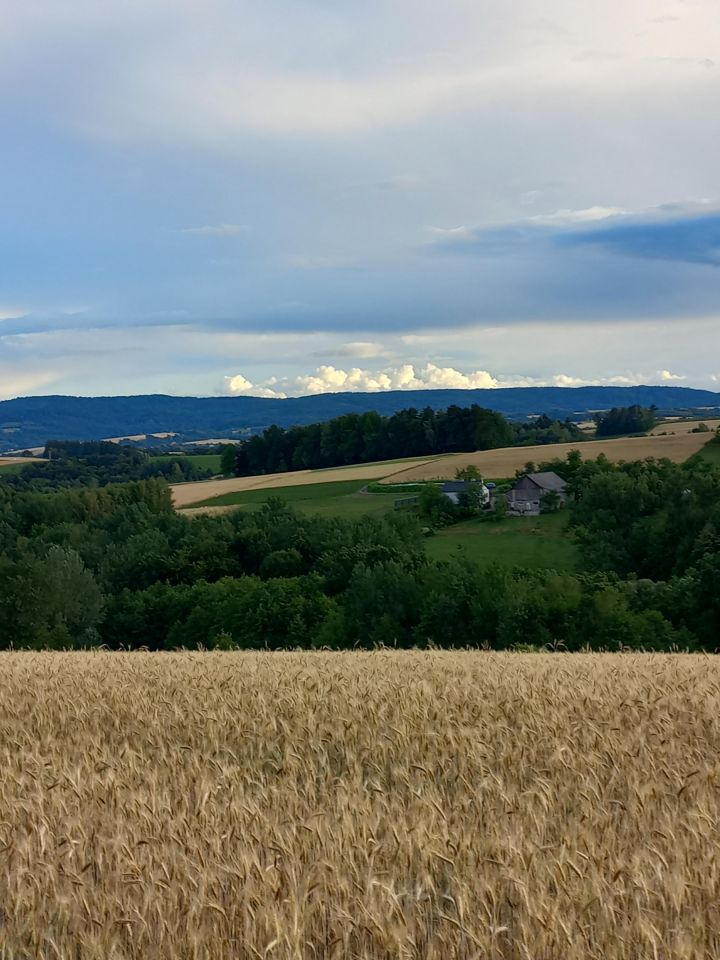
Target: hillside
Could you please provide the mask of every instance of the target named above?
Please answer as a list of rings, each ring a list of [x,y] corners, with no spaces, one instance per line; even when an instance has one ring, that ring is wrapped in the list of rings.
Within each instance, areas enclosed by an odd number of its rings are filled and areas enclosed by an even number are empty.
[[[465,406],[475,403],[498,411],[515,420],[544,412],[555,417],[586,417],[595,411],[630,404],[655,405],[664,413],[720,409],[720,393],[681,387],[560,387],[507,388],[486,390],[444,390],[392,391],[385,393],[340,393],[280,400],[249,397],[177,397],[161,395],[92,398],[57,396],[21,398],[0,402],[0,452],[41,446],[51,439],[87,440],[167,432],[177,433],[179,440],[191,441],[211,437],[240,437],[275,424],[285,427],[324,421],[345,414],[373,410],[387,415],[409,407],[443,409],[453,404]]]

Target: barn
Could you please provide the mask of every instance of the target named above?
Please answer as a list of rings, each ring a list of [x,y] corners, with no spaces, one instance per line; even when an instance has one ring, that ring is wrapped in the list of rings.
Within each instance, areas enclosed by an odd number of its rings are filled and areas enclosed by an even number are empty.
[[[551,471],[525,474],[516,481],[507,497],[508,513],[512,515],[535,516],[540,514],[543,500],[548,494],[555,500],[558,506],[564,506],[567,501],[567,482],[556,473]]]

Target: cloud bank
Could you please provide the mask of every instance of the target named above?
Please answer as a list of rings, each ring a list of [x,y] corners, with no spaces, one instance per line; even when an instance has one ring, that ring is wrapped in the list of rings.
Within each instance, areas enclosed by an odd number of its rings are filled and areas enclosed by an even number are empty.
[[[348,370],[325,365],[318,367],[312,374],[281,380],[276,378],[256,385],[241,374],[225,378],[225,392],[235,395],[277,398],[345,392],[379,392],[403,390],[460,389],[492,389],[504,387],[554,386],[561,387],[600,386],[628,386],[651,382],[667,383],[686,380],[684,376],[674,374],[667,370],[657,371],[648,377],[643,375],[627,376],[620,375],[589,379],[559,373],[547,378],[519,377],[495,377],[487,371],[482,370],[466,373],[451,367],[439,367],[431,363],[417,369],[411,364],[404,364],[400,367],[374,371],[354,367]]]

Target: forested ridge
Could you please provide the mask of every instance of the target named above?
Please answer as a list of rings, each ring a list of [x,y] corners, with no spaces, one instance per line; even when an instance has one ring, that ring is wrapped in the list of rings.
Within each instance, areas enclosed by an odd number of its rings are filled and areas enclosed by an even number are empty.
[[[504,648],[527,644],[609,649],[686,647],[715,650],[720,634],[720,472],[698,458],[683,466],[653,461],[615,466],[606,461],[584,462],[573,456],[552,466],[565,475],[572,491],[568,515],[580,546],[583,569],[579,574],[479,566],[459,555],[446,563],[428,560],[417,518],[405,513],[351,522],[296,514],[278,499],[256,511],[190,519],[174,512],[166,483],[158,479],[91,488],[38,492],[0,484],[0,643],[4,646],[59,647],[99,645],[167,649],[186,646],[262,648],[438,645]]]
[[[176,397],[157,395],[118,397],[73,397],[63,396],[29,397],[0,401],[0,451],[44,446],[51,437],[66,437],[88,440],[172,431],[180,441],[212,437],[233,438],[259,432],[274,424],[286,427],[324,421],[348,413],[362,413],[373,410],[387,416],[407,407],[444,409],[451,405],[481,404],[514,419],[524,419],[543,410],[558,419],[631,404],[655,405],[665,413],[720,407],[720,393],[675,386],[642,386],[634,387],[542,387],[451,390],[390,391],[381,393],[343,393],[284,399],[249,397]]]

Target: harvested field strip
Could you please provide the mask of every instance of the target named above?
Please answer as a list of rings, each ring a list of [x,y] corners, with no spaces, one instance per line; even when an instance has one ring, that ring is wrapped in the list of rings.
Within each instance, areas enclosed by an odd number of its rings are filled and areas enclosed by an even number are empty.
[[[0,475],[3,473],[19,473],[25,465],[38,462],[37,458],[15,457],[0,457]]]
[[[591,960],[714,958],[720,956],[720,660],[695,656],[454,653],[450,652],[125,654],[96,653],[0,654],[2,914],[0,944],[6,957],[72,957],[76,960],[270,957],[286,960],[364,958]]]
[[[172,489],[174,504],[178,508],[205,503],[225,495],[252,490],[299,486],[310,484],[333,483],[340,481],[368,481],[394,475],[399,464],[403,470],[426,462],[419,459],[372,464],[364,464],[328,470],[300,471],[181,484],[174,485]]]
[[[612,462],[638,460],[650,457],[665,458],[681,463],[701,450],[712,435],[684,433],[673,436],[655,436],[533,446],[513,447],[470,453],[457,454],[406,469],[392,476],[393,482],[406,482],[454,478],[457,469],[471,464],[477,466],[486,478],[501,478],[513,476],[517,470],[521,470],[528,461],[538,463],[556,458],[564,459],[571,450],[579,450],[584,458],[595,459],[603,452]]]

